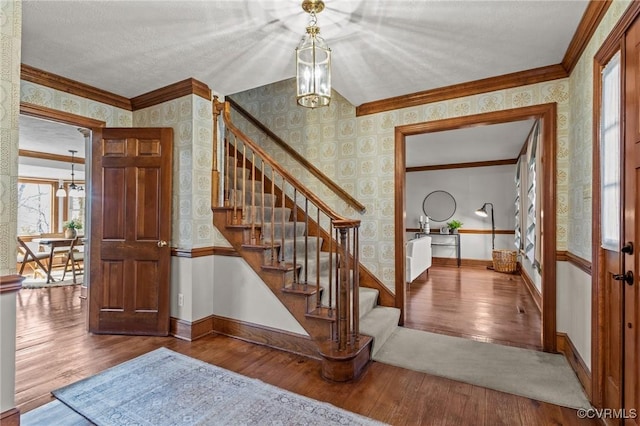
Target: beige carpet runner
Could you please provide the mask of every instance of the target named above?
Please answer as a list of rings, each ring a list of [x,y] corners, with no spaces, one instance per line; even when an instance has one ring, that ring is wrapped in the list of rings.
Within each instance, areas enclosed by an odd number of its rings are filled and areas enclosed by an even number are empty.
[[[376,361],[509,393],[575,409],[591,407],[575,374],[563,355],[549,353],[476,341],[455,337],[398,327],[374,356]]]

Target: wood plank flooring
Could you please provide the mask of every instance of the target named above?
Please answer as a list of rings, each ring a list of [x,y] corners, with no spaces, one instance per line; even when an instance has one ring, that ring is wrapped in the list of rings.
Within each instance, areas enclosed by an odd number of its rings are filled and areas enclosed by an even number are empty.
[[[173,338],[92,335],[85,331],[83,302],[79,299],[79,286],[46,289],[22,290],[18,293],[17,314],[17,353],[16,404],[23,413],[52,400],[50,391],[162,346],[305,396],[325,401],[348,410],[395,425],[598,425],[598,421],[577,419],[576,411],[533,400],[375,362],[368,369],[358,380],[343,384],[327,382],[320,377],[320,364],[314,360],[223,336],[211,335],[191,343]]]
[[[532,349],[541,350],[541,315],[523,281],[519,275],[501,273],[478,267],[464,267],[432,266],[425,278],[419,276],[407,289],[407,311],[404,327],[467,338],[475,340]]]

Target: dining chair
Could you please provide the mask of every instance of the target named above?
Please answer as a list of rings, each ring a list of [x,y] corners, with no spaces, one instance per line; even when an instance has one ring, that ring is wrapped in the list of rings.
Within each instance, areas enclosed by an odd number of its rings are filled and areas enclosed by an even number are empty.
[[[17,237],[18,245],[17,263],[21,265],[19,274],[22,275],[27,264],[34,270],[34,278],[38,271],[37,266],[41,269],[46,276],[48,269],[42,261],[49,259],[49,251],[39,251],[37,244],[33,245],[19,237]],[[32,266],[35,262],[36,267]]]
[[[67,272],[69,272],[69,266],[73,275],[73,283],[76,284],[76,276],[80,274],[84,275],[84,246],[83,239],[79,238],[75,238],[72,242],[68,249],[65,259],[64,270],[62,280],[64,280]]]

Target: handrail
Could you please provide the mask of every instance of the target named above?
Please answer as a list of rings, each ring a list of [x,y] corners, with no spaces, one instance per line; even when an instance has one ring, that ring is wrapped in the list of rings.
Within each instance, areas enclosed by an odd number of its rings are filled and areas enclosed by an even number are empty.
[[[225,156],[223,206],[227,211],[227,226],[238,227],[243,230],[242,244],[248,248],[264,250],[263,267],[269,270],[278,270],[289,274],[282,280],[282,291],[316,297],[312,311],[305,314],[331,321],[329,341],[333,342],[338,351],[351,350],[359,343],[359,303],[358,298],[359,276],[359,232],[360,220],[346,218],[337,213],[275,160],[261,147],[234,125],[231,119],[231,104],[225,101],[223,108],[214,98],[214,109],[222,111],[225,124],[224,152]],[[328,335],[317,336],[324,341]]]
[[[330,217],[335,220],[353,221],[350,219],[345,218],[337,213],[322,200],[318,197],[285,169],[272,159],[270,155],[264,151],[261,147],[256,144],[246,135],[231,122],[230,111],[230,102],[226,100],[223,110],[225,125],[245,144],[251,147],[252,150],[259,154],[266,164],[267,164],[294,185],[301,194],[322,210]],[[361,221],[355,220],[359,223]]]
[[[235,101],[229,97],[225,99],[234,109],[275,142],[279,146],[304,167],[319,180],[349,205],[360,213],[366,212],[366,207],[337,184],[316,167],[298,152],[251,114],[243,108]]]

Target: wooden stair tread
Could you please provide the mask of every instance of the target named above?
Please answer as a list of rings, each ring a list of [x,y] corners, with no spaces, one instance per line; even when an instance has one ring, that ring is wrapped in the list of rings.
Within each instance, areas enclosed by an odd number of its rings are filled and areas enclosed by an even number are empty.
[[[337,312],[333,309],[325,307],[319,307],[305,314],[306,317],[315,318],[331,322],[336,322]]]
[[[241,248],[254,251],[267,250],[274,248],[279,248],[280,244],[279,243],[269,244],[256,244],[244,243]]]
[[[351,347],[349,344],[345,350],[338,350],[337,342],[329,340],[317,343],[320,352],[324,357],[335,360],[349,359],[354,357],[364,350],[369,349],[373,339],[369,336],[361,334]]]
[[[292,285],[282,288],[282,291],[286,293],[299,294],[309,296],[315,295],[317,292],[317,288],[313,285],[307,285],[296,283],[292,284]]]
[[[300,269],[301,265],[300,264],[294,265],[293,263],[285,262],[284,264],[280,263],[276,265],[266,264],[264,264],[260,267],[264,270],[269,271],[278,271],[287,272],[292,271],[295,269]]]

